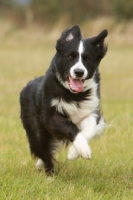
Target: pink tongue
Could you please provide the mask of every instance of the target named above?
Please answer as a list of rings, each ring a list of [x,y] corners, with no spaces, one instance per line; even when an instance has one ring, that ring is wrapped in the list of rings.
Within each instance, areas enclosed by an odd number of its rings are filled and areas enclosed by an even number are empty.
[[[70,85],[71,89],[76,92],[81,92],[83,89],[83,84],[82,80],[77,79],[73,79],[69,77]]]

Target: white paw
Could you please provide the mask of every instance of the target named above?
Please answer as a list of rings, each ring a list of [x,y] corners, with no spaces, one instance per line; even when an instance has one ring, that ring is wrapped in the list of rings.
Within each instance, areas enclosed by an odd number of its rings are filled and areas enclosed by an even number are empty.
[[[73,143],[74,146],[78,152],[78,154],[82,157],[86,159],[90,159],[91,157],[91,150],[87,142],[87,141],[81,133],[79,133],[76,137],[74,142]]]
[[[79,155],[77,151],[73,145],[69,147],[67,158],[69,160],[73,160],[79,157]]]
[[[37,170],[39,170],[39,171],[43,169],[44,168],[44,164],[42,160],[39,158],[37,161],[36,165],[35,165]]]

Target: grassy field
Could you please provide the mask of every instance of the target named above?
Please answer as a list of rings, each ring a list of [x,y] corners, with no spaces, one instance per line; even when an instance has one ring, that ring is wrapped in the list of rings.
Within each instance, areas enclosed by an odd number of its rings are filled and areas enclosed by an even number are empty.
[[[80,158],[72,162],[66,160],[67,151],[64,149],[57,155],[59,162],[56,166],[56,175],[54,181],[48,181],[44,172],[37,172],[34,166],[35,162],[30,155],[26,136],[20,121],[19,94],[21,90],[27,82],[37,76],[44,74],[55,51],[54,44],[47,45],[47,42],[42,45],[30,45],[22,43],[12,46],[9,42],[9,45],[0,45],[0,200],[74,200],[132,200],[133,198],[133,47],[110,47],[106,56],[101,63],[100,68],[102,79],[101,93],[102,99],[101,103],[106,120],[108,124],[112,125],[110,128],[106,129],[103,135],[99,138],[94,139],[90,144],[93,153],[90,162]]]

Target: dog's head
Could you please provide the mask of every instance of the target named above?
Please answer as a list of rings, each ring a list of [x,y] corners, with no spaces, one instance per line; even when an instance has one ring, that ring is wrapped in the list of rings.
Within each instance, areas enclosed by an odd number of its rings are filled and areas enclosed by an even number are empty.
[[[57,78],[64,87],[68,89],[73,93],[77,93],[85,91],[85,83],[88,79],[92,79],[99,64],[101,60],[104,56],[105,55],[107,50],[107,46],[104,45],[104,40],[108,33],[107,30],[103,30],[100,34],[95,37],[90,38],[86,39],[82,39],[82,37],[80,29],[78,25],[74,25],[71,29],[66,29],[58,40],[56,45],[56,49],[57,51],[53,61],[54,62],[55,72]]]

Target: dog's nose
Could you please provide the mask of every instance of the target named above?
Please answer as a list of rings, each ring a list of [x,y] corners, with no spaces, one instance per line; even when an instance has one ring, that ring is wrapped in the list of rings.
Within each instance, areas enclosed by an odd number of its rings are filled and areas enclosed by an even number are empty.
[[[76,76],[77,77],[81,78],[84,74],[84,70],[82,69],[77,68],[77,69],[74,70],[74,72]]]

